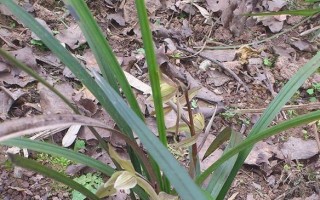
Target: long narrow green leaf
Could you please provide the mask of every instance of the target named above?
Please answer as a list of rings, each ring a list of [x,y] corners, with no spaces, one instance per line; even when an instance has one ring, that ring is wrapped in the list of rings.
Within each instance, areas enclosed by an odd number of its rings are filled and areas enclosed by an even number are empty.
[[[302,115],[286,121],[260,132],[257,134],[244,140],[243,142],[231,149],[224,153],[222,157],[220,158],[212,165],[199,176],[196,181],[199,185],[200,184],[214,171],[226,161],[241,151],[245,149],[249,146],[253,146],[255,143],[279,133],[287,130],[291,128],[297,127],[320,119],[320,111],[315,111],[304,115]]]
[[[69,68],[72,72],[95,96],[104,107],[108,110],[110,114],[116,122],[118,124],[123,124],[123,119],[118,114],[117,110],[112,107],[110,107],[107,101],[103,92],[99,86],[90,75],[72,55],[61,45],[59,41],[55,38],[44,28],[28,13],[19,6],[15,4],[12,0],[0,0],[0,2],[6,6],[14,15],[33,31],[50,50]]]
[[[111,176],[115,171],[114,169],[107,165],[99,161],[87,156],[71,150],[64,148],[51,144],[39,141],[36,141],[25,138],[13,138],[15,139],[10,139],[0,143],[1,145],[14,146],[21,148],[26,148],[35,151],[50,154],[56,156],[64,157],[77,163],[80,163],[97,170],[108,176]]]
[[[100,87],[80,65],[59,43],[57,40],[42,27],[34,21],[31,16],[13,2],[8,0],[0,0],[0,2],[7,6],[13,14],[30,27],[53,52],[59,57],[61,61],[65,63],[70,69],[96,97],[107,110],[116,122],[116,123],[120,125],[124,122],[130,122],[130,126],[134,132],[138,135],[144,146],[159,165],[183,199],[207,199],[203,191],[195,185],[191,178],[188,175],[185,169],[180,166],[180,165],[170,153],[161,143],[157,138],[148,128],[140,118],[131,110],[120,96],[106,83],[106,88],[102,91]]]
[[[228,128],[223,129],[223,131],[221,131],[210,145],[206,151],[202,159],[203,160],[205,159],[212,153],[221,145],[230,138],[232,130],[230,127],[226,127]]]
[[[161,92],[160,85],[160,70],[157,61],[154,48],[154,44],[151,33],[147,13],[145,6],[145,0],[135,0],[142,36],[143,44],[146,54],[146,59],[148,66],[148,72],[151,85],[153,100],[155,108],[157,125],[159,137],[161,142],[167,147],[167,138],[164,117],[163,105]],[[170,184],[164,176],[164,182],[160,181],[161,186],[165,192],[169,193],[170,189]],[[152,163],[153,167],[157,172],[158,177],[160,176],[160,172],[156,163]]]
[[[318,9],[314,9],[296,10],[289,10],[273,12],[266,12],[256,13],[244,14],[247,16],[267,16],[282,15],[286,14],[300,16],[312,16],[318,13],[320,13],[320,8],[316,8]]]
[[[2,49],[0,49],[0,55],[2,55],[11,65],[16,67],[24,71],[31,76],[44,85],[53,92],[67,104],[76,114],[80,114],[80,113],[74,105],[61,93],[52,86],[44,79],[37,74],[39,73],[37,73],[27,66],[16,59],[11,55]],[[107,145],[106,143],[100,136],[96,131],[94,128],[90,127],[89,128],[98,140],[100,145],[103,149],[107,150]]]
[[[43,166],[36,162],[16,155],[10,154],[9,155],[10,160],[14,163],[14,164],[27,169],[35,171],[46,176],[64,184],[68,186],[73,189],[78,191],[84,195],[88,198],[92,200],[100,200],[100,198],[98,197],[86,188],[80,184],[76,182],[64,175],[47,167]]]
[[[286,104],[304,82],[309,77],[319,68],[320,64],[320,52],[319,52],[300,69],[298,71],[287,83],[280,91],[276,97],[270,104],[259,120],[255,125],[250,133],[248,137],[251,137],[257,134],[266,128],[280,111],[282,107]],[[252,146],[240,152],[236,163],[227,181],[218,197],[219,199],[223,199],[230,187],[237,173],[243,164],[246,158],[249,154],[252,149]]]
[[[17,138],[13,139],[7,140],[3,142],[0,142],[0,145],[15,146],[21,148],[26,148],[35,151],[45,153],[52,155],[66,158],[73,161],[77,163],[80,163],[97,170],[98,171],[110,177],[115,171],[116,170],[98,160],[92,158],[74,151],[64,148],[51,144],[43,142],[31,140],[26,138]],[[140,187],[136,187],[132,190],[136,193],[143,199],[148,199],[148,197],[144,191]]]
[[[107,110],[123,132],[127,134],[131,133],[131,131],[128,127],[126,123],[121,117],[115,108],[110,105],[107,100],[98,84],[94,81],[90,75],[72,55],[61,45],[59,41],[58,41],[29,14],[11,0],[5,1],[7,0],[0,0],[1,3],[8,7],[13,14],[17,17],[35,33],[46,45],[72,72],[91,92],[99,101],[106,110]],[[102,141],[98,134],[93,130],[94,135],[99,138],[100,142]]]
[[[103,86],[103,90],[105,94],[110,100],[111,105],[117,106],[119,112],[125,120],[131,122],[129,125],[131,128],[139,137],[144,146],[148,151],[151,156],[156,160],[158,164],[182,198],[187,200],[188,199],[192,200],[195,199],[207,199],[204,193],[201,189],[197,187],[186,171],[177,161],[145,124],[142,120],[137,117],[132,110],[130,110],[121,97],[119,97],[106,81],[98,74],[94,73],[96,80]]]
[[[67,7],[79,25],[86,38],[88,43],[92,50],[102,73],[112,87],[116,91],[120,94],[118,84],[119,83],[131,107],[141,119],[145,119],[144,118],[136,99],[130,86],[111,48],[100,29],[97,23],[94,19],[86,3],[82,0],[65,0]],[[128,151],[132,162],[136,171],[141,174],[141,167],[139,161],[133,151],[129,146]],[[124,122],[120,127],[134,142],[134,137],[132,132]]]
[[[222,167],[215,171],[214,172],[208,185],[206,189],[211,195],[214,199],[216,199],[221,190],[231,171],[237,159],[238,154],[236,154],[221,165]],[[232,132],[231,134],[230,141],[224,153],[228,151],[230,149],[238,145],[242,141],[242,137],[240,133],[238,133]]]
[[[101,71],[103,75],[108,81],[115,91],[118,91],[118,87],[117,83],[118,81],[131,107],[142,120],[144,118],[130,85],[127,80],[122,69],[119,64],[116,57],[102,32],[97,23],[94,19],[89,9],[86,4],[83,0],[66,0],[67,6],[71,13],[77,21],[89,44],[94,54]]]
[[[11,55],[2,49],[0,49],[0,55],[12,64],[12,66],[14,66],[22,70],[31,76],[44,85],[52,91],[59,97],[76,113],[78,113],[77,109],[72,104],[68,99],[51,85],[44,79],[40,76],[33,70],[27,66],[16,59]]]
[[[45,43],[47,47],[51,49],[58,57],[76,76],[95,96],[103,106],[107,110],[123,132],[129,135],[131,134],[131,139],[133,136],[131,130],[127,125],[125,121],[121,118],[117,111],[114,107],[110,107],[101,89],[86,70],[79,63],[65,48],[61,46],[60,42],[55,39],[52,35],[37,22],[33,18],[32,16],[15,4],[12,0],[8,1],[0,0],[0,2],[7,6],[15,16],[16,16],[34,32],[38,35],[41,40]],[[104,142],[94,129],[91,129],[96,137],[99,139],[99,143],[105,148]],[[135,169],[139,172],[140,166],[135,165]],[[134,164],[138,163],[134,161],[138,159],[132,155]],[[130,154],[133,151],[129,151]]]
[[[157,124],[160,139],[165,146],[167,146],[166,129],[165,130],[164,116],[162,99],[160,87],[160,71],[155,54],[154,45],[151,33],[144,0],[135,0],[139,19],[143,42],[143,44],[146,54],[146,58],[148,66],[150,83],[151,83],[152,93],[154,103],[155,107]]]

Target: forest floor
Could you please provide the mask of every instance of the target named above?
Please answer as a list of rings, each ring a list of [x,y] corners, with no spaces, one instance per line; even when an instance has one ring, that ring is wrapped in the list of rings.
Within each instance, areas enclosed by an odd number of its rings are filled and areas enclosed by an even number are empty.
[[[234,1],[216,1],[206,0],[193,2],[168,0],[148,0],[147,5],[160,68],[166,75],[186,82],[192,87],[201,86],[191,103],[195,112],[202,113],[205,117],[207,125],[211,117],[214,117],[209,134],[200,153],[201,158],[210,144],[224,128],[229,127],[246,136],[268,105],[294,73],[312,58],[320,48],[319,15],[311,18],[285,15],[260,18],[248,17],[239,14],[255,11],[277,11],[281,9],[297,9],[306,8],[306,4],[301,1],[263,0],[256,3],[252,0]],[[317,125],[309,124],[274,136],[256,145],[238,174],[226,199],[278,199],[305,199],[312,200],[320,199],[320,174],[319,143],[316,139],[319,133]],[[22,25],[4,6],[0,4],[0,41],[1,47],[32,68],[75,103],[86,116],[101,120],[114,128],[114,123],[91,94],[59,60],[30,30]],[[152,110],[148,96],[141,88],[149,84],[142,41],[133,0],[120,1],[116,0],[87,0],[88,5],[108,40],[124,70],[134,77],[130,79],[141,108],[145,113],[147,125],[156,133],[155,118],[149,114]],[[27,74],[8,65],[4,60],[0,59],[0,122],[12,119],[42,114],[71,113],[70,109],[55,95]],[[0,146],[0,200],[19,199],[83,199],[78,193],[37,173],[14,167],[6,157],[7,152],[24,154],[22,150],[16,148]],[[59,40],[87,68],[98,68],[96,61],[79,27],[61,1],[53,0],[26,0],[20,2],[21,6],[29,12]],[[301,114],[320,108],[320,71],[311,76],[298,91],[274,121],[272,125]],[[91,169],[84,168],[66,159],[29,151],[29,157],[66,174],[92,189],[104,182],[105,178]],[[76,142],[70,147],[109,164],[112,163],[111,159],[97,147],[97,141],[87,128],[80,128]],[[108,139],[119,153],[125,154],[125,143],[114,137],[109,131],[99,130],[101,136]],[[201,163],[204,170],[222,154],[225,145],[218,149]],[[45,140],[60,145],[67,130],[51,133]],[[166,124],[169,128],[175,124],[176,117],[174,113],[169,113],[166,117]],[[188,157],[184,155],[176,155],[183,164],[187,165]],[[124,192],[108,199],[124,199],[128,198]],[[233,76],[213,61],[218,61],[226,68],[234,72]],[[199,144],[205,136],[201,133]],[[182,133],[180,139],[184,138]]]

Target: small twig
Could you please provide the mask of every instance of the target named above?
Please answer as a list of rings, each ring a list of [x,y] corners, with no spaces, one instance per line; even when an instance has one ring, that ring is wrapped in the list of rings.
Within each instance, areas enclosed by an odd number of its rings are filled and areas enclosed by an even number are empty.
[[[266,42],[278,37],[291,31],[295,29],[302,24],[311,18],[313,16],[311,16],[304,19],[297,24],[288,29],[284,30],[284,31],[267,38],[259,41],[253,42],[246,44],[237,45],[229,46],[223,46],[209,47],[204,48],[206,49],[216,50],[227,49],[237,49],[245,45],[249,46],[256,45]],[[202,48],[200,47],[193,47],[197,49]]]
[[[246,84],[230,69],[224,66],[220,61],[213,59],[201,54],[200,52],[199,56],[205,59],[209,60],[214,63],[216,64],[224,70],[228,72],[228,73],[233,76],[232,77],[245,87],[246,91],[249,92],[250,90]],[[187,49],[179,46],[177,46],[178,49],[192,54],[193,54],[197,53],[192,50]]]
[[[14,29],[12,27],[1,24],[0,23],[0,28],[3,28],[11,30]]]
[[[193,118],[193,116],[190,104],[188,90],[186,90],[184,91],[187,104],[187,106],[189,117],[189,121],[191,126],[188,128],[190,128],[190,132],[191,136],[192,137],[196,135],[195,130]],[[196,167],[197,159],[197,154],[198,152],[196,143],[192,145],[192,159],[191,166],[195,167],[194,168],[195,171]],[[190,171],[191,174],[194,175],[194,171]],[[189,168],[192,169],[192,168],[193,167]]]
[[[308,109],[319,109],[320,105],[320,102],[316,102],[316,103],[305,104],[299,105],[289,105],[285,106],[280,110],[283,111],[291,110]],[[232,110],[233,113],[239,114],[256,113],[263,113],[266,108],[262,108],[258,109],[246,109]]]
[[[317,144],[319,152],[320,152],[320,140],[318,132],[317,123],[318,122],[313,123],[312,127],[314,132],[314,133]]]
[[[210,133],[210,130],[214,119],[216,114],[217,109],[217,105],[216,105],[212,116],[206,127],[203,138],[199,146],[198,145],[198,150],[199,152],[202,148],[207,138]]]
[[[211,23],[210,31],[209,32],[205,38],[203,40],[203,44],[200,50],[195,53],[195,54],[187,56],[181,57],[180,58],[180,59],[184,59],[194,57],[200,54],[205,48],[207,44],[207,40],[208,42],[207,38],[209,38],[212,33],[213,27],[214,27],[218,20],[215,20],[217,21]]]
[[[205,41],[200,50],[191,55],[181,57],[178,59],[183,59],[190,58],[194,57],[198,55],[205,49],[207,42]]]
[[[179,112],[177,106],[176,107],[175,103],[171,102],[173,101],[171,100],[166,103],[177,113]],[[191,126],[188,119],[186,117],[182,112],[181,115],[181,119],[190,127]]]
[[[301,33],[300,34],[299,36],[304,36],[309,34],[312,33],[312,32],[317,30],[320,29],[320,25],[318,26],[316,26]]]
[[[176,111],[177,116],[176,121],[176,125],[175,136],[177,136],[178,136],[179,132],[179,123],[181,116],[180,108],[180,104],[178,100],[176,103],[177,109],[177,113]],[[173,137],[175,138],[177,137]]]
[[[1,39],[10,47],[14,49],[19,49],[19,47],[18,47],[10,41],[8,41],[1,33],[0,35],[0,39]]]

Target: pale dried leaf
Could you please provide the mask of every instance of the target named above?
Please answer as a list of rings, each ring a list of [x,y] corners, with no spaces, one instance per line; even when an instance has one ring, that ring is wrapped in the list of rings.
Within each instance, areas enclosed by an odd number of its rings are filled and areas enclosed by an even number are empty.
[[[318,145],[317,147],[317,142],[314,140],[304,140],[300,138],[290,137],[287,142],[286,141],[280,149],[280,152],[277,153],[276,156],[281,159],[299,160],[300,159],[308,159],[318,154],[319,152]]]
[[[26,118],[22,118],[4,122],[0,124],[0,141],[3,141],[12,138],[16,137],[30,134],[46,130],[54,129],[60,127],[64,127],[74,125],[79,125],[79,124],[87,126],[93,126],[103,128],[109,128],[105,124],[99,121],[83,116],[79,115],[65,114],[59,115],[44,115]]]
[[[195,3],[192,4],[199,10],[201,14],[204,18],[209,19],[210,17],[210,15],[208,11],[204,8]]]
[[[71,146],[74,141],[76,140],[77,136],[78,133],[81,127],[81,125],[72,125],[68,130],[64,137],[63,137],[62,141],[62,145],[63,147],[67,147]]]
[[[55,37],[62,43],[63,43],[67,44],[70,48],[74,50],[75,49],[86,42],[86,40],[78,24],[72,24],[68,29],[64,30],[63,30]]]
[[[206,0],[206,1],[208,5],[210,10],[214,12],[216,12],[224,10],[229,6],[230,6],[230,4],[228,0]]]

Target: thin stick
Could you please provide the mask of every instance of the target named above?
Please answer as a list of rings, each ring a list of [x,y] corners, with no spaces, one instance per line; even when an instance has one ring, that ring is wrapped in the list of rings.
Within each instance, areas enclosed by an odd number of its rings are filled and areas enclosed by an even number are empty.
[[[209,121],[204,133],[204,136],[199,146],[198,145],[198,150],[199,152],[202,148],[207,138],[210,133],[210,130],[214,119],[216,114],[217,109],[217,105],[216,104],[215,109],[211,118],[210,121]]]
[[[177,107],[175,103],[171,102],[173,101],[171,99],[170,101],[166,103],[177,113],[179,112]],[[186,117],[181,111],[180,114],[181,118],[188,126],[189,128],[191,126],[188,119]]]
[[[289,105],[285,106],[281,109],[282,111],[291,110],[308,109],[319,109],[320,107],[320,102],[316,102],[316,103],[305,104],[299,105]],[[246,109],[232,110],[232,112],[238,114],[255,113],[263,113],[266,108],[263,108],[259,109]]]
[[[271,40],[289,32],[293,30],[311,18],[313,16],[311,16],[304,19],[297,24],[288,29],[284,30],[284,31],[277,34],[271,36],[262,40],[245,44],[229,46],[223,46],[209,47],[204,48],[206,49],[214,50],[231,49],[237,49],[245,45],[251,46],[253,45],[257,45]],[[196,49],[202,48],[200,47],[193,47]]]
[[[320,25],[318,26],[316,26],[312,28],[301,33],[300,32],[300,36],[304,36],[309,34],[312,33],[312,32],[317,30],[320,29]]]
[[[318,132],[317,123],[316,121],[315,124],[314,122],[312,127],[314,132],[314,133],[318,148],[318,149],[320,153],[320,140]]]
[[[191,137],[195,136],[196,135],[194,125],[193,117],[191,108],[189,98],[188,90],[185,90],[185,96],[187,104],[188,111],[189,117],[189,121],[191,126],[189,127],[190,129]],[[197,156],[197,152],[198,152],[196,143],[192,145],[192,161],[191,166],[195,167],[194,168],[194,170],[196,170]],[[195,174],[194,171],[190,171],[190,173]],[[192,168],[193,167],[189,168],[192,169]]]
[[[208,57],[200,53],[199,56],[205,59],[209,60],[214,63],[216,64],[221,68],[226,71],[236,80],[245,87],[246,91],[249,92],[250,90],[246,84],[230,69],[226,67],[219,61]],[[179,46],[177,46],[178,49],[189,53],[191,54],[195,54],[197,53],[192,50],[187,49]]]

